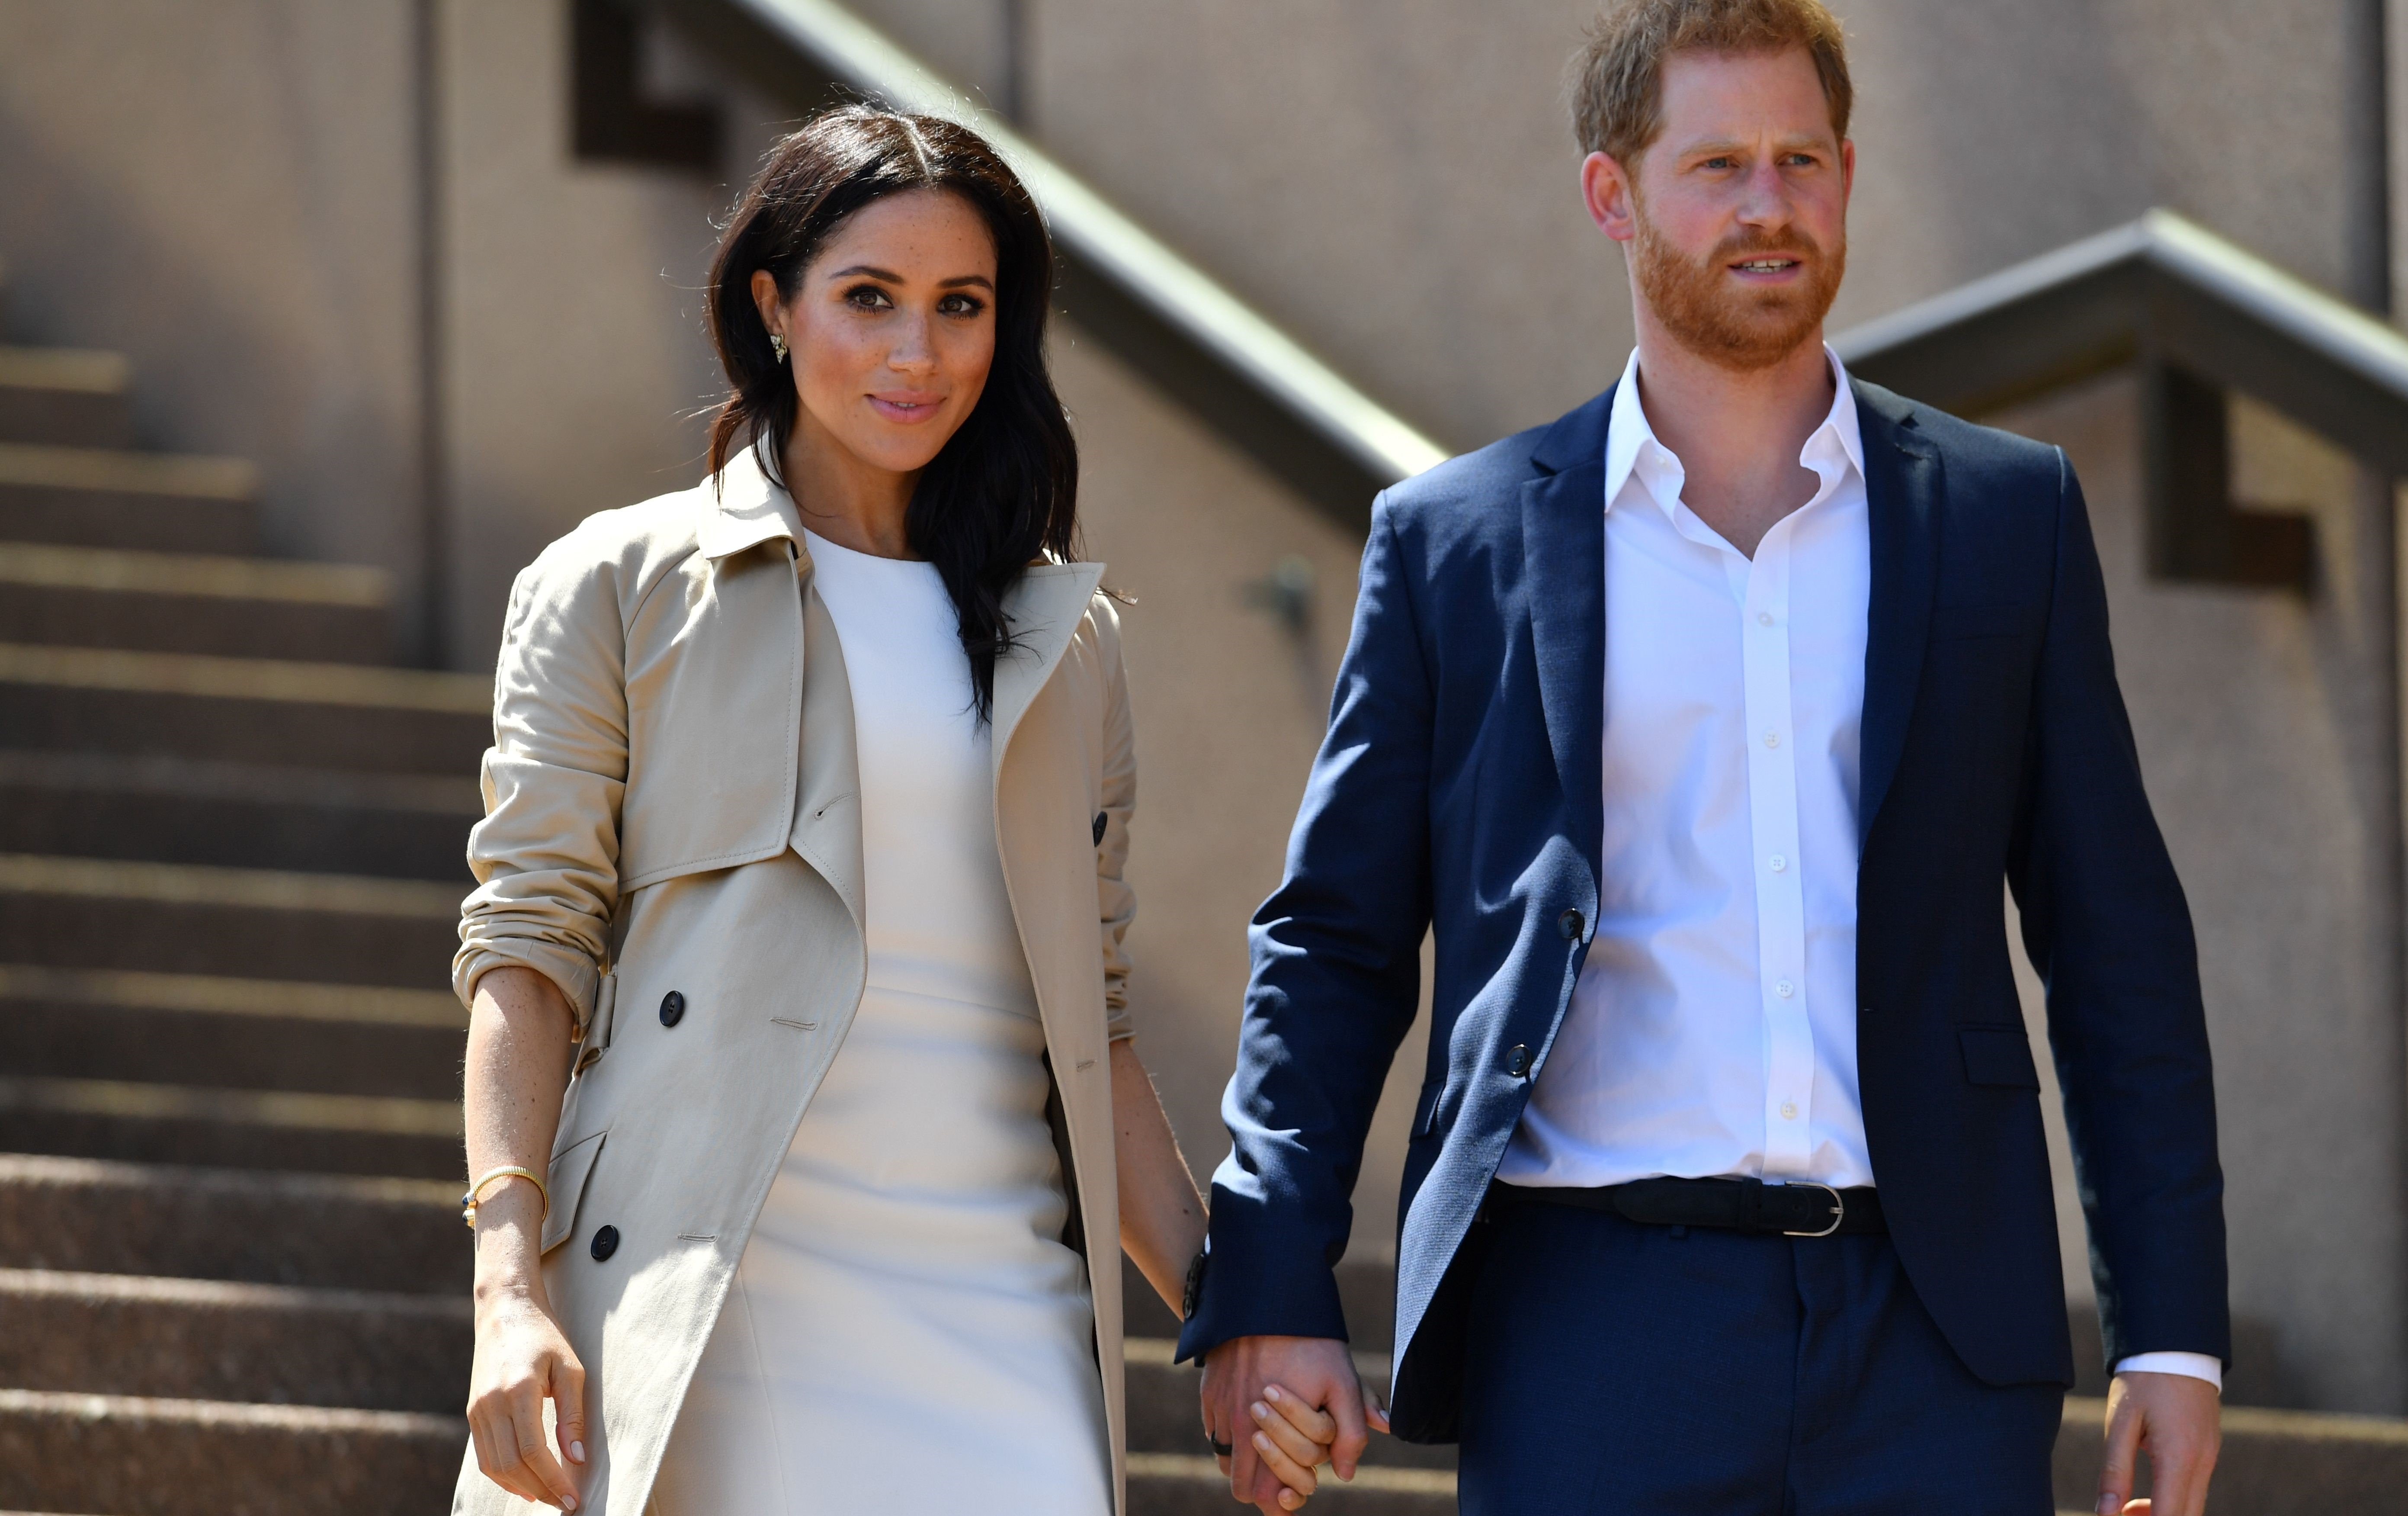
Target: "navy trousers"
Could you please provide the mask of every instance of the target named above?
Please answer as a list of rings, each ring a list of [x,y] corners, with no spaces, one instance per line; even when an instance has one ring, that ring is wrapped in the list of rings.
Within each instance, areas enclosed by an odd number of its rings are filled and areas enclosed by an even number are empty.
[[[1527,1202],[1490,1207],[1490,1237],[1471,1296],[1460,1450],[1460,1509],[1465,1516],[2050,1516],[2050,1461],[2065,1392],[2057,1384],[1985,1385],[1965,1368],[1920,1304],[1886,1236],[1801,1238],[1637,1224],[1615,1215]]]

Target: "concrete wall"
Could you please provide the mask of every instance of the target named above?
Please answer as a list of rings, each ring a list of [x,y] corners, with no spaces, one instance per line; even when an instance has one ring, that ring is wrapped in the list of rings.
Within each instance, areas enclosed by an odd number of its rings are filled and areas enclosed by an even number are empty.
[[[2317,525],[2321,594],[2156,583],[2144,574],[2136,385],[2111,379],[1998,420],[2066,448],[2084,482],[2108,583],[2118,668],[2153,801],[2197,922],[2218,1098],[2237,1346],[2230,1397],[2249,1403],[2373,1409],[2400,1409],[2403,1237],[2398,994],[2383,969],[2399,940],[2397,924],[2380,910],[2390,844],[2377,825],[2392,803],[2375,776],[2384,739],[2367,694],[2377,684],[2382,630],[2350,593],[2367,527],[2349,461],[2260,407],[2236,410],[2238,487],[2244,495],[2301,506]],[[2070,1293],[2089,1300],[2088,1263],[2050,1070],[2043,1068]],[[2027,1017],[2040,1037],[2040,984],[2022,968]]]
[[[1594,0],[1526,0],[1468,7],[1446,0],[1229,0],[1208,6],[1123,0],[1019,0],[1025,122],[1049,150],[1373,392],[1449,442],[1467,447],[1553,417],[1612,379],[1630,339],[1622,265],[1581,211],[1560,79]],[[1842,0],[1857,89],[1858,193],[1852,221],[1853,272],[1835,320],[1858,321],[2166,204],[2337,292],[2365,277],[2353,262],[2375,207],[2353,174],[2361,96],[2348,85],[2377,0],[2015,0],[2013,5]],[[857,7],[913,48],[958,59],[957,77],[987,84],[1006,67],[1001,0],[858,0]]]
[[[490,666],[511,579],[540,548],[586,515],[689,485],[700,475],[707,431],[699,413],[717,400],[722,383],[704,332],[702,291],[715,228],[743,169],[714,175],[578,161],[571,155],[566,0],[443,0],[439,92],[443,119],[444,354],[451,581],[445,659],[455,667]]]

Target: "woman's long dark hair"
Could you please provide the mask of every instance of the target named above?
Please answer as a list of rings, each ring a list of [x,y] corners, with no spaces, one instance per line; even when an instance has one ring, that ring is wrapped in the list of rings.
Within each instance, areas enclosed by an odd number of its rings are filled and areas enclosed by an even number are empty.
[[[755,446],[777,481],[798,410],[795,380],[774,352],[750,287],[754,270],[769,271],[784,299],[792,299],[807,268],[844,220],[879,197],[931,189],[957,194],[981,213],[996,251],[996,353],[980,401],[920,476],[905,521],[911,550],[936,565],[955,608],[981,721],[992,715],[995,663],[1015,646],[1001,600],[1034,559],[1076,556],[1077,449],[1046,362],[1044,337],[1054,278],[1053,250],[1039,212],[1023,184],[983,138],[954,122],[853,106],[824,112],[779,143],[734,210],[715,254],[709,294],[710,325],[731,389],[711,424],[710,468],[715,476],[739,446]]]

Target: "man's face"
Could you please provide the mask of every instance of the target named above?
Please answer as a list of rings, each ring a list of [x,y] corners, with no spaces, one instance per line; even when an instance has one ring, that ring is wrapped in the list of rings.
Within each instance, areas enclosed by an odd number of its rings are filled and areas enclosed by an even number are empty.
[[[1771,365],[1816,337],[1842,282],[1845,258],[1845,212],[1853,166],[1853,147],[1838,140],[1812,57],[1801,48],[1764,54],[1676,53],[1664,64],[1661,97],[1663,130],[1640,156],[1631,186],[1629,255],[1638,293],[1670,335],[1687,349],[1725,367],[1748,371]]]

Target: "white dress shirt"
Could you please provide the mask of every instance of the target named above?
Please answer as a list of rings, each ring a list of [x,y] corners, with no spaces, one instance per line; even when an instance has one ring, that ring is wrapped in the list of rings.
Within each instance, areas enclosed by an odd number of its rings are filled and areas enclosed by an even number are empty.
[[[1856,1060],[1856,985],[1860,735],[1870,578],[1869,514],[1859,420],[1844,369],[1833,353],[1834,403],[1799,456],[1819,481],[1809,502],[1770,528],[1751,560],[1683,503],[1684,464],[1656,439],[1641,401],[1636,350],[1612,400],[1605,456],[1603,819],[1598,923],[1565,1018],[1498,1174],[1505,1182],[1533,1186],[1607,1186],[1646,1177],[1745,1177],[1846,1187],[1876,1184],[1864,1132]],[[2118,1364],[2221,1381],[2217,1360],[2194,1353],[2148,1353]]]

